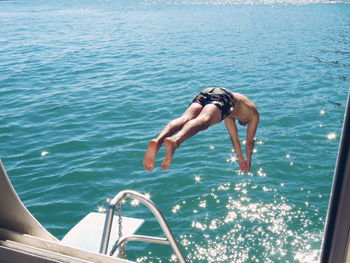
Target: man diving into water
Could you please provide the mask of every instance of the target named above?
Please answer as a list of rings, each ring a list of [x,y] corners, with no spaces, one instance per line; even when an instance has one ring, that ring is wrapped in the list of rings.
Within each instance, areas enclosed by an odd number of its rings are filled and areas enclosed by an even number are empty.
[[[200,131],[204,130],[213,125],[225,119],[225,124],[239,162],[240,169],[244,172],[249,172],[251,167],[251,162],[254,145],[255,136],[259,120],[259,114],[255,105],[245,96],[239,93],[232,92],[220,87],[211,87],[203,90],[197,95],[182,116],[169,122],[156,139],[152,139],[149,143],[144,157],[143,164],[146,170],[151,171],[153,170],[157,153],[163,142],[166,149],[166,153],[161,166],[162,169],[167,170],[171,163],[174,152],[183,142]],[[238,130],[234,120],[237,120],[243,126],[247,125],[246,142],[246,160],[243,155],[238,135]]]

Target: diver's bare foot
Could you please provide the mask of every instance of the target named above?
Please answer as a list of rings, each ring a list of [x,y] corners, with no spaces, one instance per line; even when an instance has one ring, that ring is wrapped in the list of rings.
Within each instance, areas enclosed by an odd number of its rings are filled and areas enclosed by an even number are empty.
[[[167,170],[169,167],[171,163],[173,155],[175,151],[178,146],[176,141],[173,138],[169,137],[164,140],[164,145],[166,149],[166,151],[164,159],[162,163],[161,167],[163,170]]]
[[[143,163],[143,164],[146,170],[151,171],[153,170],[155,163],[156,155],[160,147],[155,139],[154,139],[149,142],[144,158]]]

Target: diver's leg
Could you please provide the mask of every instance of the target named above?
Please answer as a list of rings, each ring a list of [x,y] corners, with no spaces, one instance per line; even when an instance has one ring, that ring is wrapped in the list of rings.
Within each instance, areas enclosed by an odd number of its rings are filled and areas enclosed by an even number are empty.
[[[202,104],[196,103],[192,103],[186,110],[181,117],[175,119],[169,122],[159,135],[156,140],[156,141],[160,142],[160,144],[163,142],[165,138],[171,136],[177,132],[182,129],[182,128],[188,121],[192,120],[198,116],[201,112],[203,108]]]
[[[177,147],[186,140],[194,135],[200,131],[204,130],[211,126],[220,122],[222,115],[221,111],[218,107],[213,104],[207,104],[203,109],[197,117],[187,122],[179,132],[175,135],[171,137],[166,137],[164,140],[164,145],[166,149],[166,153],[161,167],[165,170],[168,169],[171,163],[173,155]]]
[[[154,167],[156,155],[165,138],[174,134],[178,131],[189,121],[197,117],[200,113],[203,108],[202,104],[196,103],[192,103],[187,109],[182,116],[171,121],[164,128],[156,139],[152,139],[149,143],[144,157],[143,164],[146,170],[152,171]]]

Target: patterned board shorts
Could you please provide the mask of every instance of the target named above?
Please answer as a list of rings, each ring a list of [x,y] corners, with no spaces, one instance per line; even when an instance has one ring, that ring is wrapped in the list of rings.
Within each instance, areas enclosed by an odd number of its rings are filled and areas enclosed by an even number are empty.
[[[234,106],[235,102],[234,96],[228,91],[226,89],[218,87],[219,88],[207,88],[203,90],[193,99],[192,103],[198,103],[204,106],[208,104],[213,104],[219,108],[221,110],[222,114],[222,120],[226,118],[231,112]]]

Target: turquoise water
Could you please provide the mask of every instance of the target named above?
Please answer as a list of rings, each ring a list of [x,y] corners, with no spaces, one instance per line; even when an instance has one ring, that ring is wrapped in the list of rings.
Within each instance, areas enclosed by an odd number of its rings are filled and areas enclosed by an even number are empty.
[[[69,229],[89,212],[106,208],[106,200],[125,188],[149,194],[165,215],[189,262],[317,262],[319,255],[347,95],[350,84],[350,5],[345,3],[252,1],[184,1],[0,1],[0,156],[21,199],[40,222],[56,237],[62,238]],[[169,171],[162,171],[159,167],[164,150],[160,150],[155,171],[150,173],[143,170],[142,161],[148,141],[157,135],[167,122],[181,114],[198,91],[214,84],[245,94],[257,105],[261,116],[251,174],[242,174],[234,160],[229,137],[222,122],[187,141],[177,151]],[[142,262],[169,262],[170,250],[164,246],[129,243],[128,258]],[[149,219],[140,230],[139,234],[160,235],[161,231],[150,213],[143,206],[127,201],[125,215]],[[240,127],[240,137],[244,140],[245,129]]]

